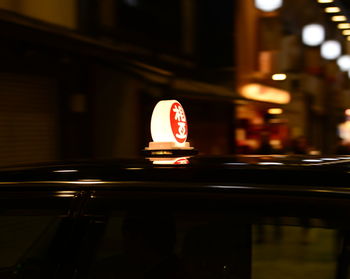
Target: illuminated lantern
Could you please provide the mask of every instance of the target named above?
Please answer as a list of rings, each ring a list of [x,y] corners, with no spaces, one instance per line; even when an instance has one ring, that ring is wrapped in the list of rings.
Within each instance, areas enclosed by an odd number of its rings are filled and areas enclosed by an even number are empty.
[[[255,7],[265,12],[271,12],[280,8],[283,4],[283,0],[255,0]]]
[[[184,150],[193,149],[187,141],[188,130],[188,126],[186,117],[185,112],[182,106],[178,101],[174,100],[165,100],[157,103],[153,111],[151,121],[151,134],[153,141],[149,143],[149,147],[146,148],[146,150],[165,150],[164,155],[168,155],[168,150]]]
[[[167,100],[158,102],[153,111],[151,122],[151,132],[152,138],[154,142],[173,142],[180,145],[186,142],[188,131],[186,118],[184,110],[180,103],[174,100]]]
[[[321,44],[324,41],[325,37],[325,31],[323,26],[319,24],[309,24],[305,26],[304,25],[302,32],[302,40],[305,45],[310,46],[317,46]]]
[[[341,46],[339,42],[334,40],[328,40],[330,41],[325,41],[321,46],[321,55],[324,59],[329,60],[333,60],[339,57],[341,53]]]

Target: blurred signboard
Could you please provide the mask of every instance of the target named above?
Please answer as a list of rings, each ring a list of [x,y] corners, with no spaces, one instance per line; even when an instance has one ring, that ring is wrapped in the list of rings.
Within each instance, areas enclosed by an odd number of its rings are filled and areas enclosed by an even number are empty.
[[[252,84],[247,84],[243,86],[239,89],[239,93],[245,98],[254,100],[259,101],[274,103],[281,104],[285,104],[289,103],[291,99],[290,94],[288,91],[283,90],[267,86],[257,83],[250,83]]]

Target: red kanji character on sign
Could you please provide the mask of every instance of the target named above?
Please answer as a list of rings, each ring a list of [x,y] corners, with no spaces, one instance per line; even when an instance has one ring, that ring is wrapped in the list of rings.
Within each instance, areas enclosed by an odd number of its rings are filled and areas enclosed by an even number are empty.
[[[183,143],[186,141],[188,132],[186,118],[184,110],[180,104],[178,103],[174,103],[171,108],[170,111],[170,118],[172,130],[173,134],[178,143]]]

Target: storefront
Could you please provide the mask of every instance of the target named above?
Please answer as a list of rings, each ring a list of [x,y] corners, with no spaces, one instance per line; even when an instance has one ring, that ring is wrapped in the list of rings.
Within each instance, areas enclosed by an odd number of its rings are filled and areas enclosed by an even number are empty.
[[[262,154],[275,153],[284,153],[288,151],[290,143],[290,128],[288,120],[288,114],[286,110],[291,101],[291,96],[290,92],[257,82],[243,84],[238,88],[238,92],[244,99],[236,101],[236,113],[235,118],[237,121],[236,137],[237,153],[258,153]]]
[[[288,121],[282,106],[270,103],[265,103],[247,100],[238,100],[236,103],[236,119],[237,123],[236,134],[236,139],[237,153],[244,154],[248,154],[257,153],[261,154],[274,153],[283,153],[287,151],[289,146],[290,129],[289,128]]]

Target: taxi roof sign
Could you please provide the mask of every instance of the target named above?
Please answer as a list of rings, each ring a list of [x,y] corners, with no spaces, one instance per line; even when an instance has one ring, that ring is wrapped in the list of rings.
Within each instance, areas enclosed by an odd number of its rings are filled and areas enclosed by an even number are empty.
[[[177,155],[179,150],[194,150],[187,141],[188,131],[188,126],[186,117],[185,112],[181,104],[176,100],[164,100],[157,103],[153,111],[152,115],[150,128],[153,141],[149,143],[149,145],[145,150],[158,151],[159,155],[166,155],[173,154],[173,151],[176,150]],[[164,153],[166,150],[166,154]]]
[[[188,131],[187,123],[185,113],[183,108],[179,102],[175,100],[167,100],[158,102],[154,108],[151,120],[151,132],[152,138],[154,142],[172,142],[176,143],[180,146],[186,142]]]

